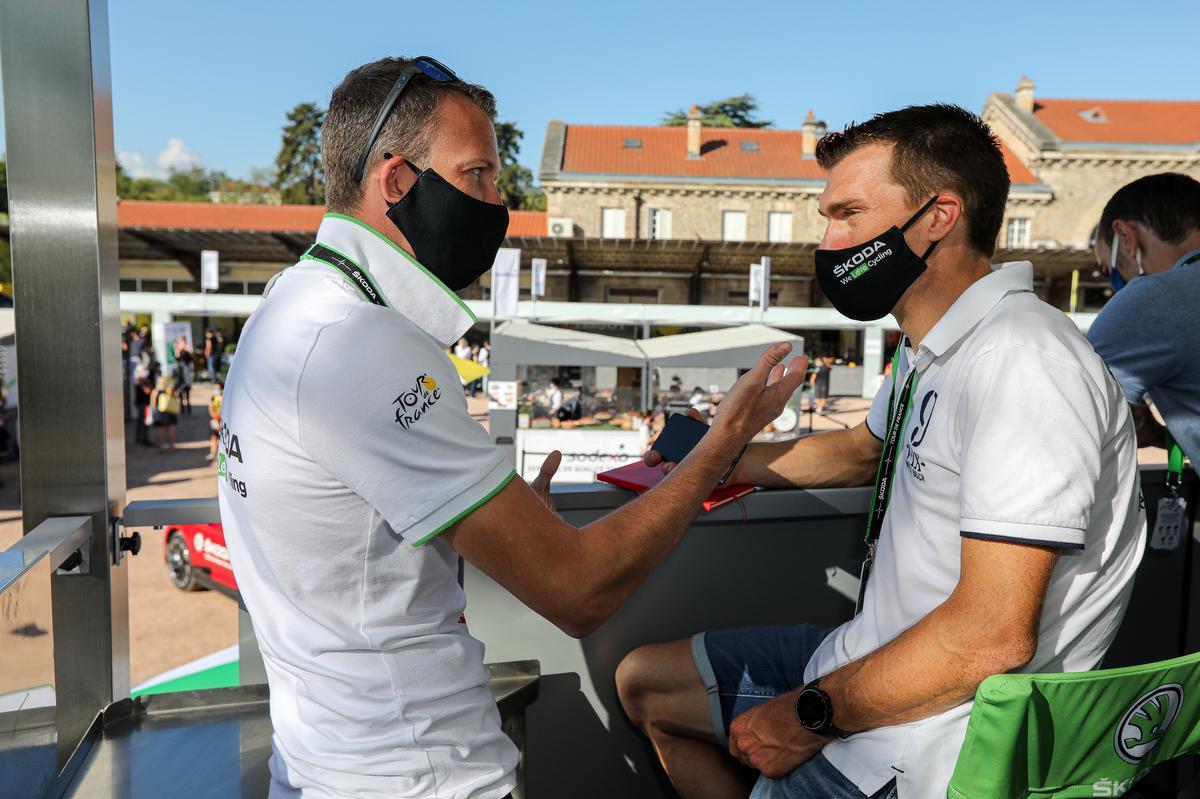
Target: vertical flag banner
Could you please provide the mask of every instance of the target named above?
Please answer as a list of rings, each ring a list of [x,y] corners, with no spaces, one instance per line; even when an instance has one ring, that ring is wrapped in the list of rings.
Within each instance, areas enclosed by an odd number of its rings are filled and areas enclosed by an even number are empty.
[[[200,257],[201,269],[201,291],[215,291],[219,289],[219,253],[215,250],[203,250]]]
[[[521,250],[514,248],[500,248],[497,253],[491,273],[491,288],[494,319],[517,317],[518,310]]]

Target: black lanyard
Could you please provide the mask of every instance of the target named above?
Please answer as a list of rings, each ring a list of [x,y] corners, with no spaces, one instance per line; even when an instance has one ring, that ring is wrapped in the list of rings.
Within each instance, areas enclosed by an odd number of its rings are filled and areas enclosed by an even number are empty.
[[[902,436],[906,426],[912,398],[919,378],[917,370],[910,365],[907,377],[898,395],[892,390],[889,396],[886,436],[878,467],[874,490],[872,495],[865,537],[867,551],[860,574],[860,587],[855,611],[856,615],[862,608],[867,584],[874,560],[877,542],[881,534],[884,518],[890,503],[894,473]],[[894,381],[898,375],[899,356],[905,345],[902,340],[893,359],[892,377]]]
[[[388,307],[378,289],[366,271],[349,258],[324,245],[316,242],[301,256],[302,260],[315,260],[325,264],[339,271],[357,288],[369,302],[384,307]]]

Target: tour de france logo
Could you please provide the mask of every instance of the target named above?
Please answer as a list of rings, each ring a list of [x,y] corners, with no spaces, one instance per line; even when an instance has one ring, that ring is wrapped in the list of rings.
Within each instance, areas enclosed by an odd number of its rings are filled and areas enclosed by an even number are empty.
[[[408,430],[434,406],[441,397],[441,390],[436,380],[427,374],[422,374],[414,382],[411,388],[405,389],[391,404],[398,406],[395,411],[395,422],[401,426],[404,430]]]
[[[1114,743],[1117,755],[1127,763],[1136,765],[1154,750],[1178,717],[1183,703],[1184,693],[1182,686],[1174,683],[1162,685],[1145,694],[1130,706],[1116,727]]]

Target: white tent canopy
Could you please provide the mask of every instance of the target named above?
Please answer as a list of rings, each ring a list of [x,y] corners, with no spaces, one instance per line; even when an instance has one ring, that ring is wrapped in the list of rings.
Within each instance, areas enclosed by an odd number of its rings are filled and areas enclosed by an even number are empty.
[[[492,364],[596,366],[645,368],[646,358],[636,341],[563,328],[512,321],[498,326],[491,339],[493,347]]]
[[[753,368],[767,346],[786,341],[793,344],[793,356],[802,353],[803,338],[790,333],[763,325],[755,324],[743,326],[645,339],[638,342],[650,367]]]

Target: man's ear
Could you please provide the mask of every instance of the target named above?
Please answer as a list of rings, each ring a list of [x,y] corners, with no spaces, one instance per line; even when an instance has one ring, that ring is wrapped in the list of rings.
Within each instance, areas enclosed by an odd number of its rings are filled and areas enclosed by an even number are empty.
[[[927,213],[931,218],[929,233],[930,241],[941,241],[958,225],[963,214],[963,206],[961,198],[950,192],[941,192],[931,208]]]
[[[1119,251],[1132,263],[1135,259],[1136,252],[1140,244],[1140,232],[1136,226],[1124,220],[1118,220],[1113,221],[1113,230],[1114,234],[1112,246],[1119,247]]]
[[[409,191],[416,181],[416,177],[406,163],[403,157],[394,155],[385,159],[379,167],[375,180],[379,195],[389,204],[397,202]]]

